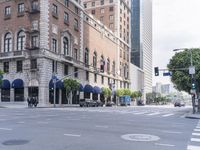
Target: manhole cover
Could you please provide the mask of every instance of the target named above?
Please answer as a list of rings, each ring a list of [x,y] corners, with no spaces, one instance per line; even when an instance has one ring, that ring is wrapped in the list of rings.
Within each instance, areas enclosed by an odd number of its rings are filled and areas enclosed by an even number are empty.
[[[26,140],[9,140],[5,141],[1,144],[6,145],[23,145],[28,143],[30,141]]]
[[[158,136],[143,134],[125,134],[127,135],[122,135],[121,138],[125,140],[134,141],[143,142],[158,141],[160,138]]]

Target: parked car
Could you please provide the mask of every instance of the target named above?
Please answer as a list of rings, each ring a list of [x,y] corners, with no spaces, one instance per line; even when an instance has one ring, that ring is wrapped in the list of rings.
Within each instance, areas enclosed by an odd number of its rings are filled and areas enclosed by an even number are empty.
[[[184,107],[186,105],[182,102],[175,102],[174,105],[174,107]]]
[[[115,105],[115,103],[110,101],[108,101],[106,105],[108,107],[113,107],[111,106]]]
[[[103,106],[103,103],[99,100],[85,99],[80,99],[79,105],[81,106],[79,107],[94,107]]]
[[[144,106],[144,102],[142,100],[138,100],[137,103],[138,106]]]

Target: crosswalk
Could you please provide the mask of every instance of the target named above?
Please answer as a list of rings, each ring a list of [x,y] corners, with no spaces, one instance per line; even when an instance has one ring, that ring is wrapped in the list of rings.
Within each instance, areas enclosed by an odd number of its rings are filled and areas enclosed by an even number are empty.
[[[72,108],[74,109],[67,109],[68,111],[72,110],[70,111],[77,111],[94,112],[108,113],[117,114],[130,114],[138,116],[140,115],[150,117],[160,117],[164,118],[176,116],[177,118],[177,116],[181,117],[185,114],[181,113],[179,113],[175,111],[165,110],[167,111],[163,110],[146,110],[148,109],[143,110],[139,109],[141,110],[125,109],[106,109],[90,108],[76,109]]]
[[[197,125],[192,134],[192,136],[190,140],[189,144],[187,148],[187,150],[200,150],[200,120]]]

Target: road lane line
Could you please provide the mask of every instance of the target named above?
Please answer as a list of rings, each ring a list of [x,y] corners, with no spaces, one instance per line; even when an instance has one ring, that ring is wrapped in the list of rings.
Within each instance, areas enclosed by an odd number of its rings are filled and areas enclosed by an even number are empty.
[[[151,116],[161,114],[158,112],[153,113],[147,114],[147,116]]]
[[[188,145],[187,150],[200,150],[200,146],[198,146]]]
[[[200,129],[194,129],[194,131],[200,132]]]
[[[182,132],[170,131],[161,131],[165,133],[176,134],[181,134]]]
[[[196,136],[200,136],[200,133],[192,133],[192,135]]]
[[[175,114],[165,114],[167,115],[162,115],[162,117],[168,117],[173,115]]]
[[[191,141],[194,142],[200,142],[200,139],[196,138],[191,138]]]
[[[168,144],[156,143],[155,144],[155,145],[162,146],[170,147],[174,147],[175,145]]]
[[[134,113],[132,114],[138,115],[148,113],[146,112],[140,112],[136,113]]]
[[[13,129],[9,128],[0,128],[0,130],[12,131],[11,130]]]
[[[77,137],[81,137],[81,135],[73,134],[63,134],[66,136]]]
[[[108,126],[104,125],[97,125],[94,127],[101,128],[108,128]]]

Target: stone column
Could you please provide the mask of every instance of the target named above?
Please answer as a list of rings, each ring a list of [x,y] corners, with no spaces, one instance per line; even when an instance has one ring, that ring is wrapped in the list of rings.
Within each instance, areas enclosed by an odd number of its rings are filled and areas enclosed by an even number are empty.
[[[28,97],[28,87],[24,87],[24,101],[26,101]]]
[[[59,89],[59,105],[63,104],[62,103],[62,91],[63,90]]]
[[[13,102],[14,102],[14,88],[11,88],[10,91],[10,101]]]
[[[92,101],[92,97],[93,93],[90,93],[90,98]]]
[[[47,106],[49,103],[49,88],[44,86],[40,86],[39,89],[39,106]]]

